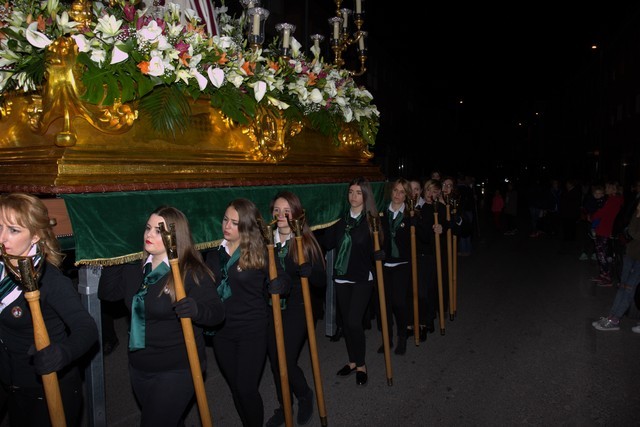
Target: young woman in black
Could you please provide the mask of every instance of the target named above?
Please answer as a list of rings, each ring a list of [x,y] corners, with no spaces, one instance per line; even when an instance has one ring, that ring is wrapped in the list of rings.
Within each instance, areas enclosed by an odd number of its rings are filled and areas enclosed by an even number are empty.
[[[82,420],[83,388],[80,369],[76,361],[98,343],[98,329],[96,323],[82,304],[78,293],[71,280],[58,270],[64,258],[51,224],[46,206],[35,196],[19,193],[0,195],[0,242],[3,246],[3,256],[0,263],[0,381],[8,398],[9,423],[13,426],[28,426],[39,427],[51,425],[41,376],[56,371],[67,426],[79,426]],[[50,345],[36,352],[34,346],[34,332],[32,314],[19,279],[10,271],[6,262],[16,267],[17,260],[11,256],[27,256],[32,258],[36,271],[40,271],[38,283],[40,293],[39,304],[50,341]]]
[[[181,425],[195,394],[192,376],[180,318],[191,318],[202,371],[207,367],[203,329],[221,323],[225,316],[224,307],[216,291],[214,276],[205,264],[199,251],[195,249],[187,218],[177,208],[162,205],[150,215],[145,228],[143,240],[143,261],[104,268],[100,279],[99,298],[108,301],[116,301],[122,299],[131,313],[129,337],[129,372],[134,393],[142,411],[140,426],[147,427]],[[186,297],[176,302],[175,287],[166,249],[162,238],[160,222],[168,230],[171,224],[175,224],[177,253]]]
[[[277,262],[278,274],[276,280],[269,280],[269,269],[268,256],[261,227],[262,218],[255,204],[249,200],[241,198],[230,202],[226,209],[222,222],[222,228],[224,239],[217,249],[208,253],[206,260],[219,281],[217,290],[225,306],[226,318],[223,324],[214,331],[213,342],[214,352],[220,369],[230,388],[236,409],[244,427],[263,427],[264,407],[259,388],[267,352],[268,320],[268,293],[286,294],[290,287],[290,277],[283,273]]]
[[[301,202],[297,195],[289,191],[280,191],[272,200],[270,208],[273,217],[277,218],[277,227],[274,232],[275,254],[284,271],[291,279],[291,291],[286,296],[286,307],[282,312],[283,333],[285,342],[288,379],[291,391],[298,401],[297,424],[304,425],[309,421],[313,413],[313,391],[310,387],[303,371],[298,364],[298,359],[307,337],[307,330],[301,278],[306,277],[311,286],[324,287],[326,283],[326,272],[322,250],[306,221],[302,221],[301,237],[305,263],[299,266],[299,257],[296,239],[288,220],[300,219],[304,213]],[[271,369],[273,373],[280,407],[275,410],[274,414],[266,423],[266,427],[275,427],[284,425],[285,421],[282,405],[283,403],[275,333],[272,325],[269,329],[268,352]],[[274,316],[270,313],[271,321]]]
[[[374,242],[368,215],[378,218],[378,214],[372,189],[368,179],[360,177],[350,181],[348,189],[348,200],[350,208],[344,217],[327,229],[324,236],[326,249],[337,249],[334,265],[334,278],[338,310],[341,316],[348,356],[348,363],[337,372],[337,376],[347,376],[356,371],[356,385],[365,386],[369,378],[365,361],[366,347],[366,339],[363,326],[363,318],[369,307],[374,287],[375,260],[384,258],[384,251],[374,251]]]

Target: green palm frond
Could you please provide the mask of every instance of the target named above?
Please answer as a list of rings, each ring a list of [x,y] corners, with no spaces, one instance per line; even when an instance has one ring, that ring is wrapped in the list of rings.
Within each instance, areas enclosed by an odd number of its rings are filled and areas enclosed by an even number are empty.
[[[191,108],[187,98],[182,90],[174,84],[170,86],[158,86],[140,100],[138,107],[139,113],[150,121],[155,132],[164,135],[170,135],[175,139],[177,135],[184,134],[188,127],[191,114]]]

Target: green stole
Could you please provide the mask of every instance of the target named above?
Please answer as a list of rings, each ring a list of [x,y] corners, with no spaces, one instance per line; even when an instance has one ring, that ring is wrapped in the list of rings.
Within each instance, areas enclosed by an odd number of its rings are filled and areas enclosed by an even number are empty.
[[[343,275],[346,273],[350,256],[352,241],[350,234],[351,230],[359,226],[365,216],[362,211],[356,218],[352,217],[349,211],[345,220],[346,224],[343,239],[338,252],[334,265],[334,269],[337,276]]]
[[[0,282],[0,302],[17,287],[17,285],[10,275],[11,274],[7,274]],[[4,265],[0,263],[0,278],[4,269]]]
[[[217,288],[217,292],[223,302],[232,296],[232,292],[228,280],[228,268],[234,263],[239,260],[241,252],[239,247],[235,250],[232,256],[228,254],[224,246],[219,246],[219,254],[221,269],[221,279],[220,284]]]
[[[144,275],[143,282],[136,294],[133,296],[131,311],[131,321],[129,343],[129,350],[132,351],[140,350],[145,348],[145,334],[146,330],[145,319],[145,307],[144,298],[148,292],[148,288],[160,281],[170,270],[170,268],[164,261],[153,270],[150,262],[145,264],[144,269]]]
[[[403,219],[403,212],[399,210],[394,220],[393,216],[394,212],[389,209],[388,212],[389,222],[390,226],[391,244],[392,251],[391,256],[393,258],[399,258],[399,251],[395,239],[396,234],[397,230]]]

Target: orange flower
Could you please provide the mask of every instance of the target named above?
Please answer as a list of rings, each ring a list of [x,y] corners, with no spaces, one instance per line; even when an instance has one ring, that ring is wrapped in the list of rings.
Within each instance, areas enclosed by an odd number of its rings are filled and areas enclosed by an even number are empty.
[[[37,29],[42,32],[44,31],[46,26],[44,17],[41,15],[39,15],[37,19],[38,24],[37,25]]]
[[[245,62],[244,62],[241,68],[245,71],[246,74],[250,76],[255,74],[254,73],[254,72],[256,64],[248,61],[247,61]]]
[[[184,52],[179,55],[179,56],[181,63],[186,67],[188,67],[189,66],[188,61],[188,59],[193,57],[186,52]]]
[[[227,57],[227,53],[225,52],[223,52],[221,56],[218,60],[217,63],[223,65],[230,61],[229,60]]]
[[[308,75],[308,85],[311,86],[315,85],[317,82],[318,77],[317,76],[315,73],[311,72],[309,72]]]
[[[149,67],[150,63],[147,61],[142,61],[136,65],[140,69],[142,73],[146,75],[149,71]]]
[[[274,70],[274,71],[278,71],[279,69],[280,68],[278,63],[274,61],[268,60],[268,67]]]

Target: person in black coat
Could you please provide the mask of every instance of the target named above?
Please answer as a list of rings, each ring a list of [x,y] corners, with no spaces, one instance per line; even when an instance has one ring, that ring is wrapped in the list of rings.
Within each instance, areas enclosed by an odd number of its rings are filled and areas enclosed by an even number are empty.
[[[313,413],[313,391],[309,386],[303,370],[298,364],[298,358],[307,338],[307,328],[301,278],[305,276],[311,286],[322,287],[326,286],[326,270],[322,250],[306,221],[302,221],[301,238],[305,262],[300,266],[297,241],[288,222],[303,218],[304,212],[300,199],[291,191],[281,191],[276,194],[270,205],[270,210],[273,217],[277,218],[277,227],[274,232],[275,254],[284,272],[291,280],[291,290],[286,296],[286,306],[282,311],[283,332],[286,351],[287,372],[291,391],[298,401],[297,424],[304,425],[309,421]],[[275,331],[271,325],[268,336],[268,355],[276,387],[277,395],[280,406],[266,423],[267,427],[283,426],[285,422]],[[270,319],[273,323],[273,312],[270,310]]]
[[[180,210],[169,206],[160,206],[149,216],[144,233],[142,262],[105,267],[100,275],[99,298],[108,301],[122,300],[131,313],[129,337],[129,372],[134,394],[141,408],[140,426],[146,427],[165,426],[178,426],[183,423],[185,414],[195,395],[193,379],[180,318],[191,318],[203,376],[207,367],[203,329],[221,324],[225,317],[224,307],[216,291],[214,275],[205,264],[199,251],[195,249],[187,218]],[[168,230],[171,224],[175,225],[176,248],[186,297],[176,302],[175,285],[167,253],[161,234],[161,223]]]
[[[0,242],[3,246],[0,272],[0,382],[8,400],[9,423],[13,426],[28,426],[39,427],[51,425],[49,413],[41,376],[56,372],[67,426],[80,426],[83,414],[83,384],[78,359],[98,346],[98,329],[95,322],[81,302],[80,297],[70,278],[66,277],[59,268],[63,260],[63,255],[52,228],[47,209],[40,199],[29,194],[13,193],[0,196]],[[37,352],[34,346],[34,333],[32,313],[19,277],[14,274],[9,267],[16,267],[17,260],[11,257],[30,257],[34,263],[40,293],[39,304],[51,344]]]
[[[413,222],[406,204],[412,193],[409,181],[403,178],[398,178],[391,186],[391,199],[386,210],[380,213],[382,231],[384,235],[384,241],[383,250],[385,254],[385,260],[383,264],[384,285],[386,308],[389,317],[387,323],[390,343],[393,347],[393,325],[396,325],[397,344],[395,350],[395,354],[402,355],[406,354],[407,326],[412,323],[409,318],[409,296],[412,290],[411,251],[411,226]],[[380,345],[377,353],[384,353],[384,345]],[[378,320],[381,314],[378,310]]]
[[[269,277],[269,260],[262,229],[262,217],[254,203],[244,198],[232,200],[227,206],[222,222],[222,228],[224,239],[219,247],[207,254],[206,261],[219,280],[218,291],[226,310],[226,319],[220,327],[215,329],[213,344],[216,359],[222,374],[229,385],[237,412],[244,427],[263,427],[264,407],[259,388],[266,357],[269,321],[267,297],[269,293],[285,295],[289,292],[291,285],[291,277],[284,273],[281,265],[276,261],[277,277],[271,281]]]
[[[384,250],[375,251],[372,230],[368,216],[379,217],[370,183],[366,178],[361,177],[350,181],[348,189],[348,199],[350,208],[346,215],[333,225],[326,229],[324,246],[327,250],[338,249],[334,264],[334,278],[338,309],[341,316],[348,357],[348,363],[337,372],[337,376],[347,376],[356,372],[356,385],[365,386],[368,380],[367,368],[365,363],[366,349],[366,339],[363,326],[363,319],[369,307],[374,287],[374,260],[384,260]],[[384,243],[381,235],[380,244]]]

